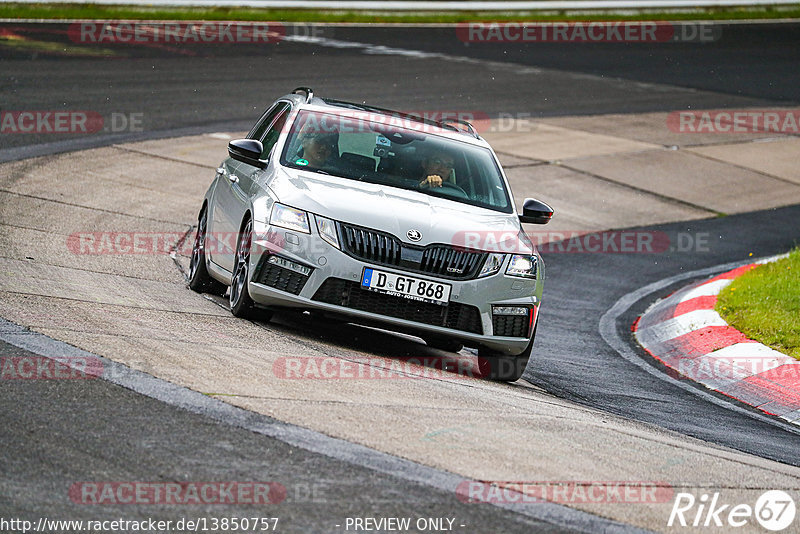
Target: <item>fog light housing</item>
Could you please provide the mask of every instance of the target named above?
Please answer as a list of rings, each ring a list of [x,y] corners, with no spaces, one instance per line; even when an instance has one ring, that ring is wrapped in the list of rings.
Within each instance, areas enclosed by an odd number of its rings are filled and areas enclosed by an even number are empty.
[[[492,306],[492,317],[493,335],[497,336],[527,338],[531,337],[535,318],[535,308],[526,306],[500,305],[496,306]]]

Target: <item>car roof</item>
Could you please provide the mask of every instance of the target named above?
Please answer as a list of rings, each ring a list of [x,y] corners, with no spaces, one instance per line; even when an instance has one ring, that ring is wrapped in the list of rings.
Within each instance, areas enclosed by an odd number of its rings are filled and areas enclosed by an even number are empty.
[[[284,98],[292,101],[303,109],[326,112],[355,118],[375,121],[379,117],[381,122],[417,130],[424,129],[425,132],[460,141],[464,141],[480,146],[489,147],[488,143],[478,134],[473,125],[463,120],[449,119],[439,121],[416,115],[388,109],[334,99],[315,96],[311,88],[299,87]],[[396,123],[402,120],[402,124]]]

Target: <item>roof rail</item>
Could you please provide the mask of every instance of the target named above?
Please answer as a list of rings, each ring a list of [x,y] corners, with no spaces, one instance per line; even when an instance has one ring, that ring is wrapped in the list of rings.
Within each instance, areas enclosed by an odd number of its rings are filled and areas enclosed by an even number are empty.
[[[314,93],[312,89],[307,87],[296,87],[292,92],[292,94],[299,94],[299,92],[302,92],[306,94],[306,98],[305,103],[309,103],[313,100]]]
[[[450,125],[452,126],[454,124],[464,126],[468,129],[466,131],[462,128],[457,128],[462,132],[471,134],[474,137],[479,139],[480,137],[478,133],[472,124],[467,121],[462,119],[452,118],[446,118],[441,120],[441,123]]]

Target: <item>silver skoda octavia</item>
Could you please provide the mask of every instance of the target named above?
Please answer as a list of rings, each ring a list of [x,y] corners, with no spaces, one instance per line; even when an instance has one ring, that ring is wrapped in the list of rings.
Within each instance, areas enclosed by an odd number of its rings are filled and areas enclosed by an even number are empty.
[[[554,211],[536,199],[525,199],[522,215],[516,213],[508,182],[493,151],[468,122],[434,121],[379,108],[316,97],[310,88],[299,88],[276,101],[260,118],[246,138],[229,142],[229,157],[221,163],[202,203],[191,261],[189,288],[222,296],[228,290],[232,314],[244,318],[260,307],[262,318],[279,308],[301,309],[418,335],[433,347],[457,352],[464,345],[476,348],[488,376],[500,380],[516,380],[522,375],[532,350],[543,286],[544,264],[520,223],[547,224]]]

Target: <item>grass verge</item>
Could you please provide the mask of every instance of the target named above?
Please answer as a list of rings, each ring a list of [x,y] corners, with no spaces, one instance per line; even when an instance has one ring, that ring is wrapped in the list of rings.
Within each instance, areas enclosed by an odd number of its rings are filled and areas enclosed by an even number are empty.
[[[126,5],[101,5],[88,3],[60,4],[24,4],[0,3],[0,18],[13,19],[117,19],[140,20],[221,20],[302,22],[399,23],[448,23],[486,21],[532,21],[623,20],[661,20],[666,21],[768,19],[800,18],[800,4],[780,7],[736,8],[718,8],[671,12],[650,12],[628,13],[599,12],[577,14],[568,12],[412,12],[354,11],[332,10],[270,9],[214,7],[167,7]]]
[[[795,358],[800,360],[800,248],[792,251],[788,257],[775,262],[762,265],[748,272],[735,280],[719,294],[715,310],[731,325],[749,337]]]

